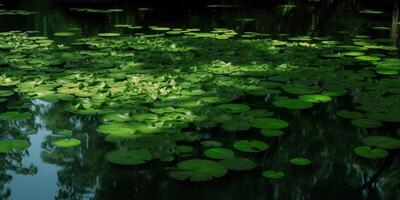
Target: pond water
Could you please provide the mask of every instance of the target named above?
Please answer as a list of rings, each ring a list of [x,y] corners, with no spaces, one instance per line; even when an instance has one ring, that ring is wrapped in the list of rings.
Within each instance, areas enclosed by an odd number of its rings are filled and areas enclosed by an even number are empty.
[[[0,1],[0,200],[51,199],[65,200],[94,199],[304,199],[397,199],[400,194],[399,150],[400,146],[400,111],[399,6],[396,1],[339,1],[290,3],[282,1],[259,5],[259,3],[211,4],[146,3],[123,1],[117,3],[110,1],[59,1],[44,0],[38,1]]]

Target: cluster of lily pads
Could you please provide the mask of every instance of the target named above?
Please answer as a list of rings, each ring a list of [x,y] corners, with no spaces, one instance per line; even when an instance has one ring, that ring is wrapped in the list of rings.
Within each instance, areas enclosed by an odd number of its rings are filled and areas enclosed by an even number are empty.
[[[338,110],[337,115],[360,129],[377,128],[387,123],[398,123],[400,119],[400,81],[399,76],[400,62],[395,53],[397,47],[390,45],[390,40],[374,39],[364,35],[355,35],[348,41],[337,41],[333,38],[327,37],[298,36],[294,37],[281,35],[273,39],[264,34],[247,32],[241,35],[232,30],[222,28],[204,33],[197,29],[173,29],[166,27],[150,26],[151,34],[128,35],[117,33],[101,33],[93,37],[77,38],[71,43],[64,44],[43,36],[32,36],[25,33],[12,32],[0,33],[0,86],[7,88],[0,91],[0,98],[7,103],[7,98],[16,92],[28,99],[39,99],[55,103],[62,103],[67,111],[80,115],[94,115],[99,117],[102,123],[97,130],[116,147],[105,155],[106,161],[118,165],[140,165],[156,159],[165,162],[177,162],[176,167],[169,167],[171,177],[179,180],[204,181],[224,176],[229,171],[243,171],[261,167],[251,156],[268,151],[270,140],[277,140],[286,134],[290,123],[275,113],[275,111],[299,111],[329,103],[340,97],[350,97],[354,106],[351,110]],[[391,150],[399,148],[399,139],[383,135],[363,138],[364,146],[355,147],[354,154],[368,158],[384,158]],[[201,131],[212,130],[218,126],[226,134],[237,134],[255,132],[258,136],[239,139],[229,143],[205,138]],[[79,146],[81,142],[68,130],[61,130],[55,137],[54,145],[61,147]],[[15,111],[0,113],[0,120],[19,120],[32,117],[30,113]],[[272,179],[284,177],[285,173],[278,169],[263,169],[262,176]],[[307,166],[313,162],[299,154],[287,162],[299,166]],[[8,152],[21,146],[18,142],[13,146],[9,141],[2,141],[2,152]],[[249,96],[258,99],[261,104],[253,105],[240,100]],[[54,35],[61,37],[74,35],[60,32]],[[117,28],[134,28],[129,25],[118,25]]]

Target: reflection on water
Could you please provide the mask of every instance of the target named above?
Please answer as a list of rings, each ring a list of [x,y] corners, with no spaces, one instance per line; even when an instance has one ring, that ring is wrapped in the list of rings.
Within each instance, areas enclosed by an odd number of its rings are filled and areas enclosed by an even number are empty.
[[[225,177],[211,182],[192,184],[177,181],[169,178],[166,168],[171,166],[166,163],[155,161],[136,167],[118,167],[105,162],[104,155],[113,147],[95,130],[99,123],[97,117],[79,116],[66,112],[62,103],[48,103],[35,99],[28,108],[34,115],[34,119],[12,122],[0,121],[0,139],[12,138],[27,139],[33,144],[26,151],[0,155],[0,199],[13,199],[17,200],[32,199],[181,199],[339,199],[394,199],[400,195],[400,179],[399,161],[393,156],[387,158],[383,161],[368,163],[349,153],[362,137],[371,134],[352,126],[346,121],[338,119],[334,114],[340,108],[346,107],[346,100],[338,98],[334,101],[309,111],[292,111],[279,114],[292,123],[284,139],[272,141],[270,149],[266,154],[251,157],[262,164],[262,168],[282,168],[290,178],[274,181],[266,181],[260,174],[260,170],[243,173],[230,173]],[[28,2],[5,5],[21,9],[39,12],[31,17],[18,16],[11,20],[0,20],[0,30],[33,30],[48,35],[71,28],[80,28],[83,34],[116,31],[114,24],[151,25],[159,25],[173,27],[198,28],[210,30],[216,27],[232,28],[239,32],[254,31],[271,34],[288,33],[295,35],[300,34],[331,35],[346,40],[337,31],[352,32],[366,26],[386,25],[392,28],[391,33],[369,33],[377,37],[398,37],[398,12],[390,12],[379,19],[369,19],[365,16],[358,15],[359,7],[354,6],[356,1],[339,1],[339,3],[327,3],[312,7],[307,6],[291,7],[269,7],[265,9],[248,8],[212,9],[205,11],[179,12],[174,16],[167,10],[144,11],[121,4],[126,12],[113,14],[89,14],[75,13],[63,4],[53,4],[43,0],[40,4]],[[65,130],[72,130],[83,143],[78,147],[64,149],[53,146],[54,132]],[[289,158],[306,155],[313,161],[313,167],[300,170],[286,164]],[[212,135],[210,139],[218,139],[230,143],[238,138],[224,138],[220,135]],[[398,130],[398,126],[382,128],[382,131]],[[12,97],[8,102],[18,101],[18,97]],[[5,111],[7,103],[2,103],[1,109]]]

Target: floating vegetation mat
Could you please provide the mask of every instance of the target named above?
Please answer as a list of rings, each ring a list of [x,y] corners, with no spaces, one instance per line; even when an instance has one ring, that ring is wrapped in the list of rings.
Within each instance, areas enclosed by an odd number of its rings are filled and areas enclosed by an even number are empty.
[[[354,129],[359,145],[341,153],[353,155],[365,162],[382,159],[397,152],[400,146],[394,132],[385,131],[373,136],[359,133],[377,132],[381,126],[396,126],[400,121],[400,60],[396,55],[397,48],[389,41],[360,36],[355,36],[347,42],[337,41],[332,38],[280,35],[278,40],[259,33],[249,32],[239,34],[232,30],[221,28],[206,33],[196,29],[184,29],[155,26],[145,27],[117,24],[116,29],[145,29],[153,32],[130,35],[118,32],[99,33],[92,37],[80,37],[72,32],[58,32],[51,38],[16,32],[0,32],[0,99],[8,108],[0,112],[0,120],[15,123],[35,118],[28,110],[30,101],[38,99],[61,106],[75,116],[94,117],[100,121],[96,134],[105,139],[113,148],[104,155],[104,162],[112,166],[125,166],[142,165],[158,161],[166,162],[165,174],[177,180],[206,181],[220,178],[234,171],[257,171],[259,176],[271,180],[290,178],[292,174],[285,172],[288,166],[298,169],[320,168],[304,150],[285,158],[286,163],[267,165],[259,157],[271,151],[276,151],[278,144],[293,134],[303,134],[305,140],[319,136],[294,131],[300,120],[293,120],[301,112],[311,112],[315,109],[330,111],[332,120],[341,121]],[[61,128],[53,134],[49,145],[64,149],[80,148],[85,141],[84,136]],[[0,153],[11,153],[24,150],[30,146],[25,136],[0,141]],[[89,9],[70,9],[77,12],[111,13],[123,11],[118,9],[101,10]],[[9,100],[17,96],[20,100],[16,103]],[[344,106],[338,103],[344,99],[349,103]],[[376,14],[380,12],[367,10],[361,12]],[[302,144],[292,140],[291,146]],[[210,7],[223,7],[217,4]],[[253,20],[242,18],[248,22]]]

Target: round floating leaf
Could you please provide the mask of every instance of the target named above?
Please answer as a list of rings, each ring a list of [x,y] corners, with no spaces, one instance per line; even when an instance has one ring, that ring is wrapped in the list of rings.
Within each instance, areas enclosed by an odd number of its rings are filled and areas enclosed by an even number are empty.
[[[202,141],[201,144],[206,147],[221,147],[223,144],[221,142],[213,140],[205,140],[207,141]]]
[[[364,137],[362,140],[362,142],[366,145],[378,147],[382,149],[399,149],[400,147],[400,139],[395,138],[391,137],[383,136],[367,136],[369,137]]]
[[[333,99],[329,96],[316,94],[311,94],[313,95],[303,95],[299,96],[299,99],[306,102],[319,103],[323,103],[331,101]]]
[[[0,153],[9,153],[15,150],[18,151],[20,151],[26,149],[32,145],[27,141],[23,140],[19,140],[13,139],[15,140],[1,140],[0,143]]]
[[[58,32],[53,34],[55,35],[53,36],[64,37],[69,37],[74,36],[74,33],[72,32]]]
[[[108,162],[119,165],[137,165],[145,163],[151,160],[152,156],[148,150],[144,149],[139,149],[141,150],[131,150],[127,151],[121,150],[115,150],[108,152],[105,156],[105,158]]]
[[[354,150],[353,150],[355,154],[361,157],[373,159],[383,158],[388,156],[388,152],[387,151],[383,149],[377,148],[372,149],[371,147],[367,146],[361,146],[354,148]]]
[[[213,159],[224,159],[233,158],[234,156],[234,152],[232,150],[224,148],[211,148],[206,150],[205,150],[203,154],[207,157]]]
[[[236,157],[236,158],[225,159],[218,162],[221,164],[226,168],[230,170],[237,171],[244,171],[254,169],[257,165],[256,163],[249,159],[240,157]]]
[[[304,101],[305,100],[293,99],[280,99],[273,102],[273,105],[277,107],[282,107],[288,109],[295,109],[293,110],[302,109],[307,109],[312,107],[313,105],[313,103]]]
[[[264,136],[269,137],[278,137],[284,135],[284,132],[281,130],[274,130],[266,129],[262,129],[260,133]]]
[[[302,95],[303,94],[314,94],[318,92],[318,90],[305,85],[283,85],[282,88],[286,93]]]
[[[73,135],[73,131],[71,130],[63,130],[56,132],[55,135],[66,136],[72,136]]]
[[[337,116],[344,118],[351,119],[359,119],[364,117],[362,113],[354,111],[341,110],[341,111],[336,112]]]
[[[72,147],[77,146],[81,144],[81,141],[77,139],[71,138],[73,139],[68,139],[68,138],[66,139],[58,140],[54,142],[54,145],[58,147]]]
[[[310,163],[312,162],[308,159],[300,157],[296,158],[293,158],[289,160],[290,163],[294,165],[304,166],[312,164]]]
[[[242,104],[223,104],[213,107],[217,110],[218,110],[231,113],[238,113],[245,112],[250,110],[250,107],[248,105]]]
[[[103,37],[116,37],[121,35],[118,33],[99,33],[98,36]]]
[[[236,149],[243,152],[247,152],[249,153],[265,151],[269,146],[265,143],[261,141],[257,140],[251,140],[253,141],[245,140],[241,140],[236,142],[235,142],[233,146]]]
[[[351,121],[351,125],[352,124],[357,127],[362,128],[376,128],[382,126],[382,123],[378,121],[371,119],[354,119]]]
[[[224,166],[217,162],[209,160],[195,159],[191,160],[183,161],[179,163],[178,162],[177,168],[169,173],[170,177],[174,178],[178,180],[185,180],[189,178],[190,178],[190,181],[198,182],[199,181],[205,181],[212,180],[212,179],[224,176],[227,172],[227,170]]]
[[[262,174],[265,178],[272,179],[279,179],[285,176],[285,173],[281,171],[273,170],[267,170],[262,173]]]
[[[289,125],[286,121],[278,119],[272,118],[256,118],[251,120],[251,126],[256,128],[265,129],[271,129],[269,130],[276,129],[283,129],[288,127]]]
[[[0,91],[0,97],[7,97],[12,95],[15,93],[13,91],[1,90]]]
[[[136,128],[135,125],[131,124],[123,123],[110,123],[112,124],[108,124],[100,125],[97,130],[101,133],[106,134],[132,134],[136,132]]]
[[[354,57],[357,59],[363,61],[377,61],[381,60],[381,57],[369,55],[364,55],[366,56],[360,56]]]
[[[223,124],[221,126],[222,129],[229,132],[244,131],[245,131],[251,128],[247,120],[241,120],[238,118],[233,118],[233,119],[223,122]]]
[[[176,149],[179,153],[183,153],[184,154],[193,152],[194,148],[191,146],[185,145],[181,145],[176,148]]]
[[[28,119],[32,117],[32,114],[28,112],[8,112],[0,114],[0,120],[8,121],[15,120],[21,120]]]

